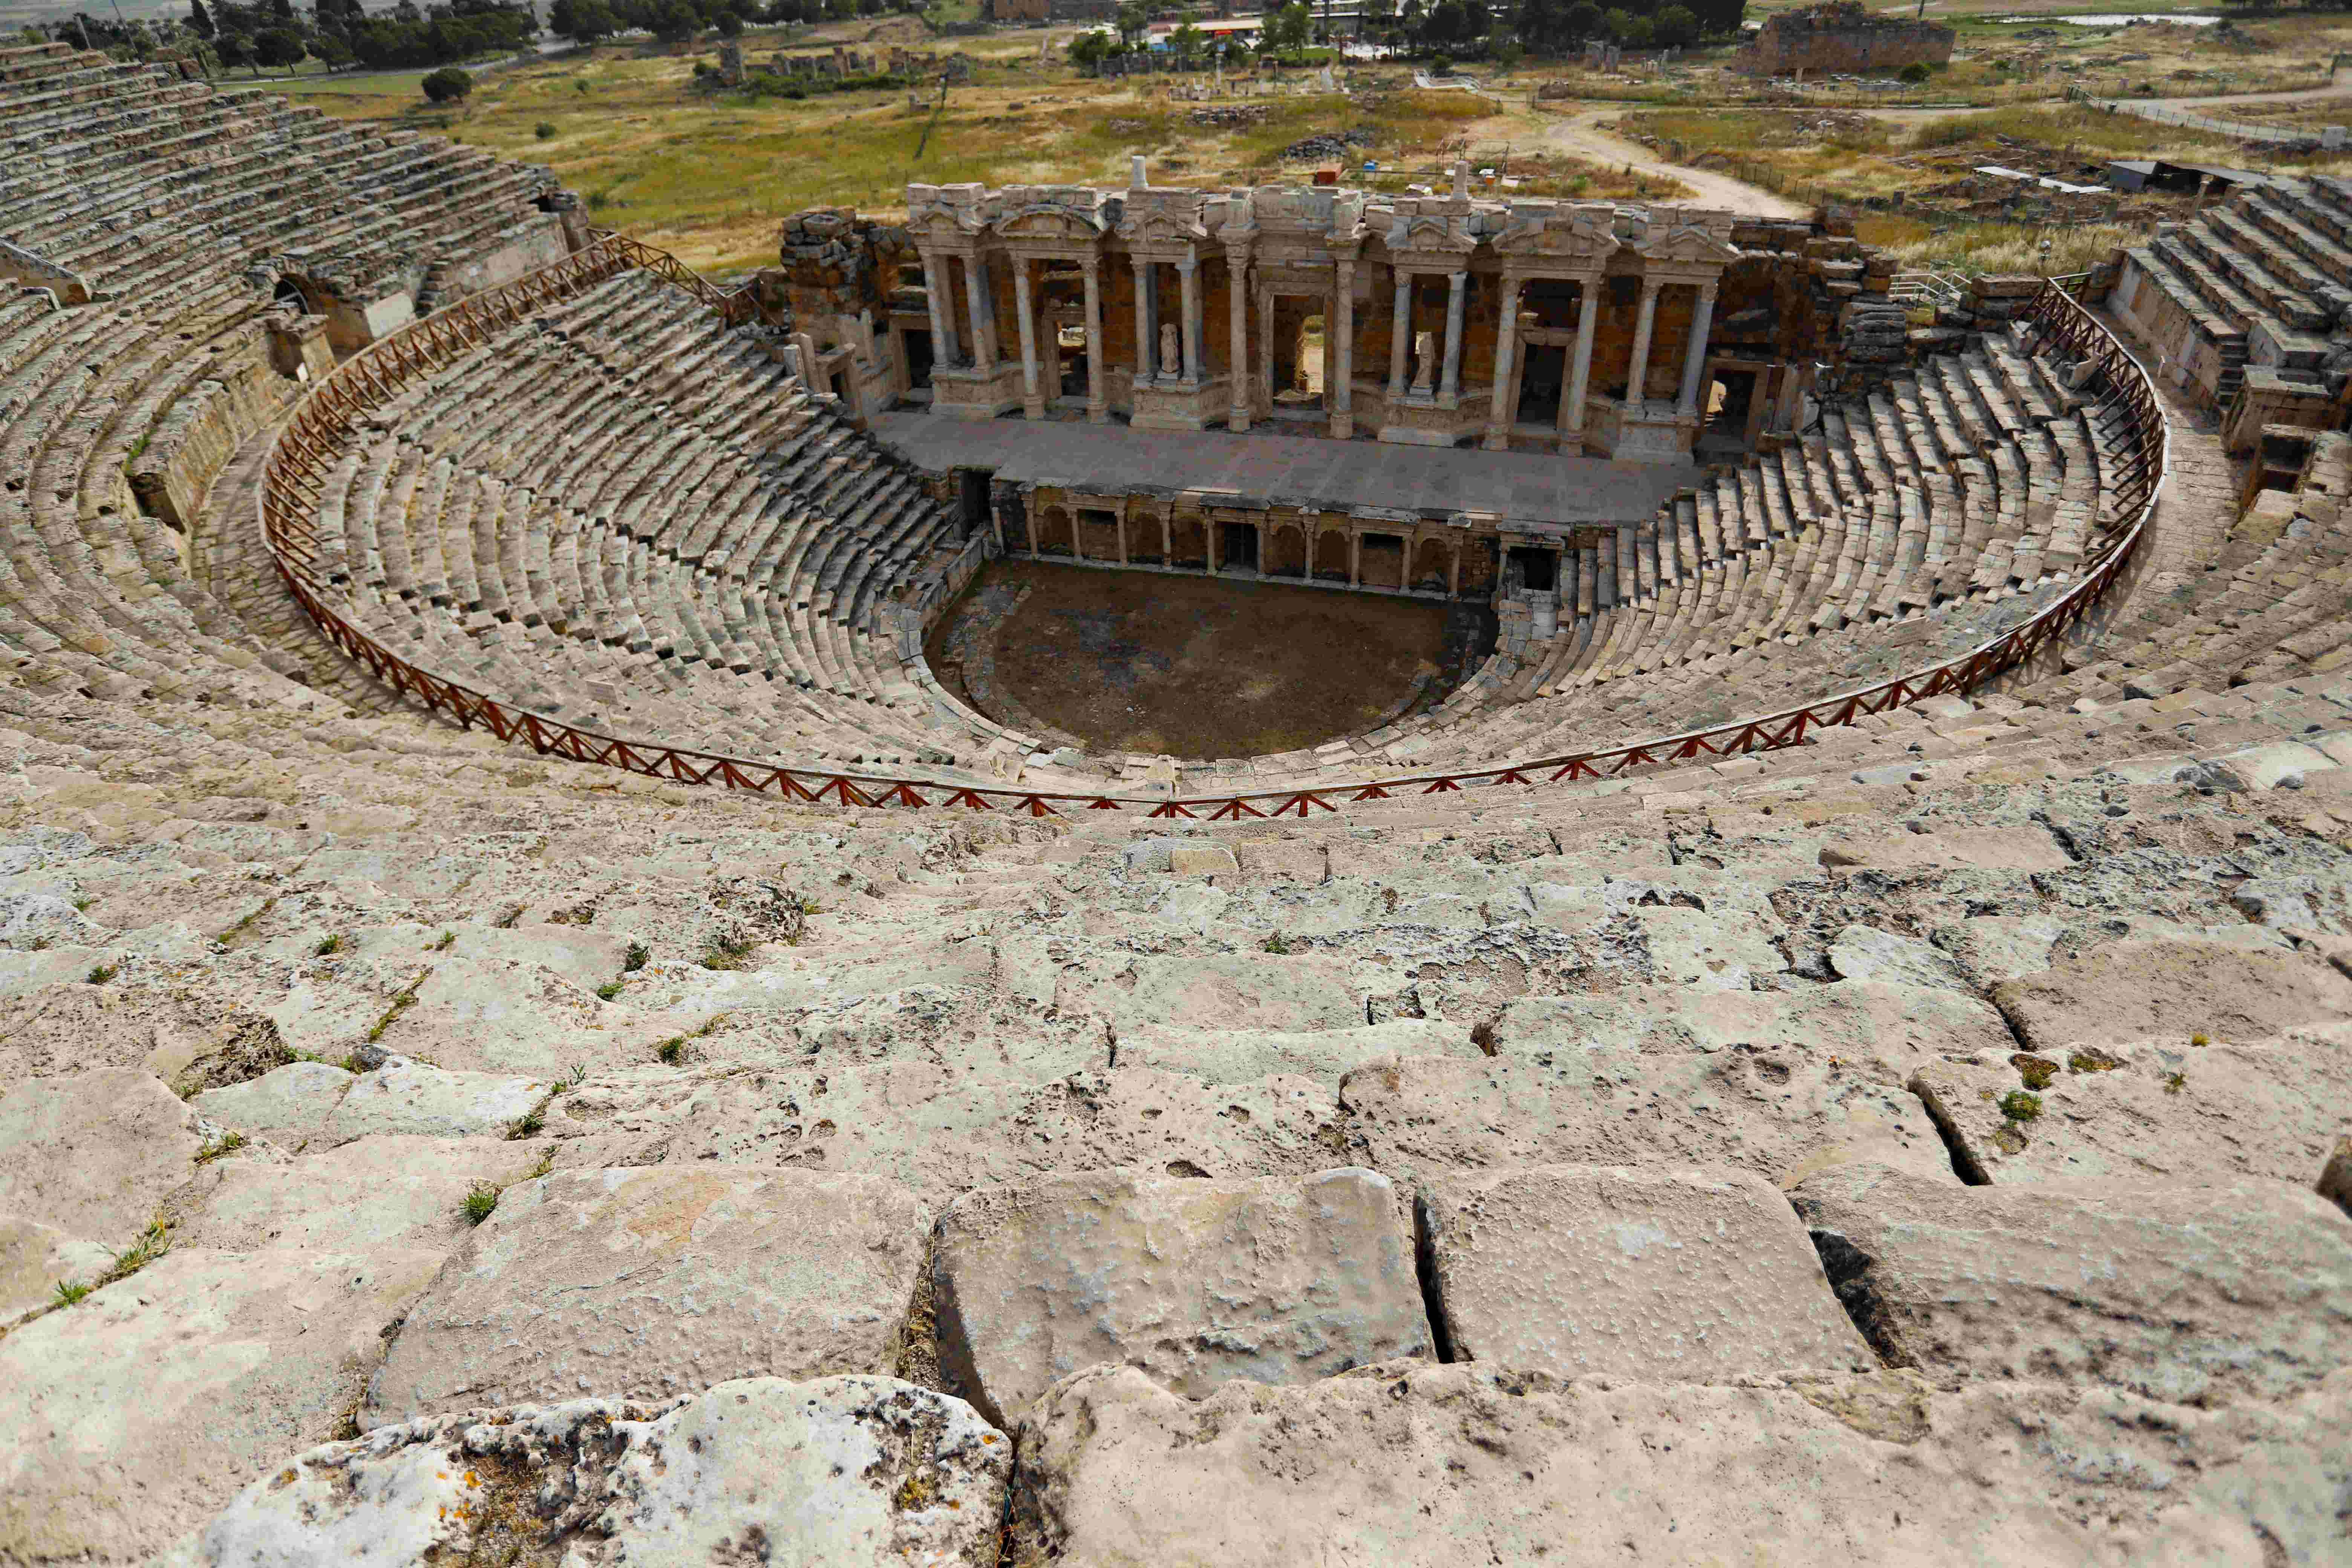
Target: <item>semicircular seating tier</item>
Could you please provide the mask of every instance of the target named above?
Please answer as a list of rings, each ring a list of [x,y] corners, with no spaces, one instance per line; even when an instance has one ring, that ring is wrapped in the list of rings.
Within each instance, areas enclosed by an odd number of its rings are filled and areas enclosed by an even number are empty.
[[[562,252],[557,219],[537,205],[554,189],[550,174],[431,138],[353,128],[274,97],[219,90],[163,67],[131,66],[48,44],[0,52],[0,274],[19,285],[0,301],[0,643],[26,657],[35,679],[69,679],[100,693],[210,689],[286,699],[297,691],[268,667],[295,665],[199,582],[205,552],[192,536],[195,511],[226,453],[289,403],[299,384],[270,369],[265,328],[284,282],[299,279],[309,308],[396,283],[425,299],[464,265],[538,246]]]
[[[723,330],[695,299],[645,272],[630,270],[534,315],[417,381],[362,419],[335,459],[320,514],[320,574],[357,628],[392,652],[529,710],[660,743],[747,758],[952,766],[1006,737],[910,677],[919,658],[901,656],[898,601],[909,582],[950,562],[965,542],[922,477],[807,393],[753,330]]]
[[[1569,551],[1554,592],[1517,591],[1506,603],[1503,644],[1478,674],[1438,705],[1353,742],[1338,765],[1353,771],[1424,772],[1597,749],[1792,707],[1957,657],[2054,601],[2078,580],[2081,564],[2131,519],[2118,509],[2116,475],[2143,437],[2132,411],[2027,323],[1973,338],[1960,353],[1932,355],[1867,398],[1832,405],[1795,442],[1738,468],[1720,468],[1613,543]],[[1311,782],[1334,765],[1328,750],[1254,759],[1250,774],[1188,773],[1186,788]]]

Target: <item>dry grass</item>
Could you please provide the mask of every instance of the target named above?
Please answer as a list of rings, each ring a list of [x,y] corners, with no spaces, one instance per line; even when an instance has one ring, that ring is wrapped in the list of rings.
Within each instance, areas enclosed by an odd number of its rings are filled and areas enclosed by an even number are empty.
[[[1855,236],[1866,243],[1885,247],[1902,268],[1951,269],[1969,273],[2062,275],[2086,270],[2119,247],[2140,241],[2142,231],[2134,226],[2115,224],[2032,225],[2000,223],[1961,224],[1939,230],[1917,219],[1894,215],[1873,215],[1857,219]]]

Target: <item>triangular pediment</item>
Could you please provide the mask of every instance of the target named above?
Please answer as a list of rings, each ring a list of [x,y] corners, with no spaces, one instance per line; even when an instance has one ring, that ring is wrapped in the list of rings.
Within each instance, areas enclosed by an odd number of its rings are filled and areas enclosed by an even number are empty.
[[[1100,238],[1107,226],[1082,215],[1062,207],[1041,205],[1025,208],[1003,218],[995,226],[997,233],[1008,238],[1091,243]]]
[[[1726,265],[1738,258],[1739,250],[1726,240],[1701,228],[1690,226],[1678,226],[1662,234],[1654,233],[1632,248],[1652,262]]]

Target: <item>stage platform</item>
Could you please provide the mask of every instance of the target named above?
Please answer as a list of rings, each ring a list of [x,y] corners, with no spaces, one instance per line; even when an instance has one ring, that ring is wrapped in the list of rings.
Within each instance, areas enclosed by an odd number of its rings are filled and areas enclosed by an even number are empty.
[[[934,473],[962,468],[991,470],[998,480],[1107,494],[1196,494],[1228,506],[1298,506],[1381,518],[1442,520],[1465,513],[1495,523],[1561,526],[1630,523],[1649,518],[1677,489],[1696,485],[1702,472],[1695,465],[1620,462],[1601,458],[1335,440],[1271,432],[1146,433],[1118,426],[1007,417],[976,422],[916,409],[882,414],[871,425],[874,435],[918,467]]]

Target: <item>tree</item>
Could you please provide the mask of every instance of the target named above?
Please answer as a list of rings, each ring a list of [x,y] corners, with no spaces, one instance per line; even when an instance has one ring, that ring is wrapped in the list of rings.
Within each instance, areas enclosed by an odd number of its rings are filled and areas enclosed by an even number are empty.
[[[646,11],[644,23],[658,40],[667,43],[681,43],[690,41],[698,29],[699,19],[688,0],[656,0]]]
[[[462,100],[468,97],[473,88],[473,79],[469,73],[457,67],[444,67],[426,75],[421,82],[422,90],[428,100],[437,104]]]
[[[1602,9],[1594,0],[1576,0],[1566,10],[1561,20],[1566,40],[1572,45],[1580,45],[1590,39],[1601,37],[1607,29]]]
[[[1134,47],[1148,26],[1150,16],[1150,7],[1141,0],[1124,0],[1116,10],[1115,21],[1120,42],[1128,47]]]
[[[549,25],[551,31],[580,45],[587,45],[611,36],[618,30],[619,23],[611,6],[603,0],[553,0]]]
[[[1696,42],[1699,35],[1699,25],[1696,16],[1685,4],[1674,4],[1659,11],[1653,19],[1653,41],[1660,47],[1685,47]]]
[[[1171,34],[1170,44],[1180,64],[1188,66],[1202,54],[1206,45],[1206,36],[1203,31],[1188,19],[1178,26]]]
[[[1261,54],[1276,56],[1292,53],[1306,47],[1311,37],[1311,15],[1304,0],[1294,0],[1265,14],[1259,36],[1258,49]]]
[[[1532,49],[1545,53],[1555,52],[1566,47],[1569,40],[1566,26],[1566,8],[1561,0],[1522,0],[1515,20],[1515,27],[1520,40]]]
[[[295,25],[295,19],[290,0],[268,0],[268,16],[271,22],[279,26],[289,27]]]
[[[730,39],[740,38],[744,29],[742,18],[732,10],[723,9],[718,13],[715,24],[716,29],[722,38]]]
[[[254,58],[261,65],[276,68],[290,68],[305,58],[308,51],[300,35],[289,28],[273,27],[256,36],[253,46]]]
[[[191,0],[192,7],[188,26],[201,38],[209,41],[215,37],[217,31],[214,19],[202,0]]]
[[[215,39],[215,47],[225,68],[233,68],[240,65],[254,65],[256,76],[259,75],[258,67],[245,39],[235,34],[224,32]]]
[[[1102,30],[1091,28],[1076,36],[1067,46],[1068,58],[1074,65],[1091,69],[1118,51],[1113,38]]]

